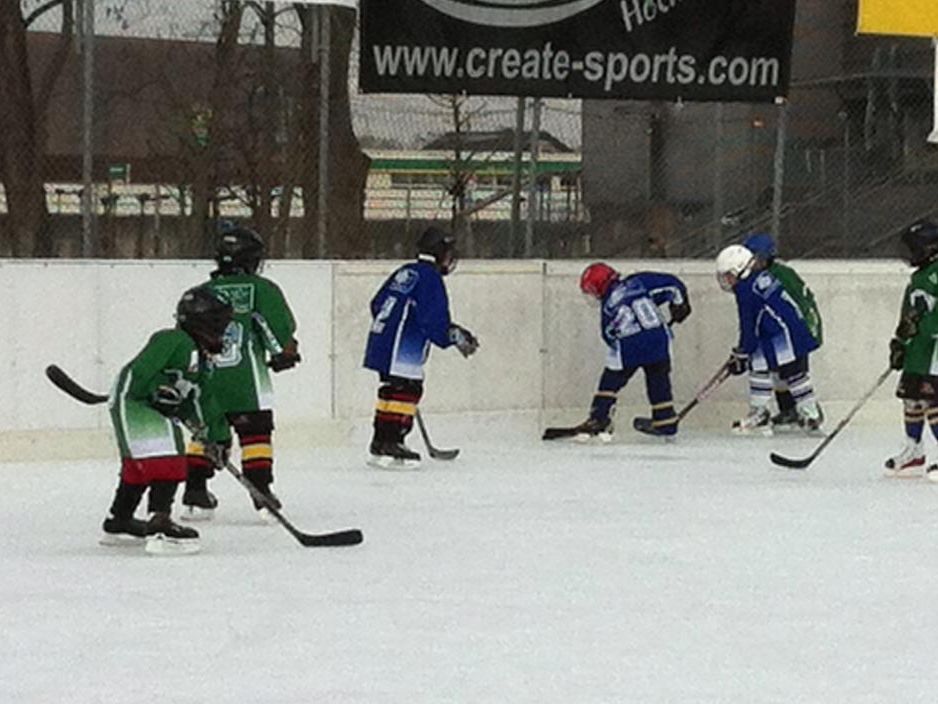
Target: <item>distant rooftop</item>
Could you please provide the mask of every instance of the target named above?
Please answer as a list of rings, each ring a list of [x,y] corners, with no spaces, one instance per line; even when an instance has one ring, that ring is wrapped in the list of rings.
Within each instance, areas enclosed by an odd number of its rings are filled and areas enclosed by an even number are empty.
[[[423,145],[420,149],[427,150],[450,151],[458,147],[465,150],[477,152],[510,152],[514,151],[515,133],[511,128],[491,131],[478,131],[458,133],[449,132],[438,137]],[[573,149],[546,131],[538,131],[539,150],[543,153],[573,153]],[[526,151],[530,148],[532,132],[526,131],[522,133],[522,148]]]

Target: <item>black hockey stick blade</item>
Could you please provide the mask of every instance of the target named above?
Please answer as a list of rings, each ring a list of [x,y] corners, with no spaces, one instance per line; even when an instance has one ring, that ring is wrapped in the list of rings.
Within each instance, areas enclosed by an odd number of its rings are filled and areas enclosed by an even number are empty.
[[[817,456],[817,452],[813,453],[806,458],[798,459],[789,458],[773,452],[770,455],[770,459],[774,464],[791,469],[805,469],[810,465]]]
[[[301,544],[307,547],[340,547],[357,545],[363,542],[363,534],[361,530],[357,529],[349,529],[329,533],[315,534],[308,534],[297,531],[294,535]]]
[[[431,458],[441,460],[453,460],[460,454],[460,449],[443,449],[435,447],[432,443],[430,439],[420,412],[416,411],[416,418],[421,435]]]
[[[573,437],[579,434],[580,431],[578,427],[547,427],[542,434],[542,440],[546,441],[565,438]]]
[[[99,394],[90,391],[82,387],[69,376],[66,372],[56,365],[53,364],[46,367],[45,372],[48,379],[58,388],[73,398],[87,405],[94,405],[107,402],[109,398],[107,395]]]

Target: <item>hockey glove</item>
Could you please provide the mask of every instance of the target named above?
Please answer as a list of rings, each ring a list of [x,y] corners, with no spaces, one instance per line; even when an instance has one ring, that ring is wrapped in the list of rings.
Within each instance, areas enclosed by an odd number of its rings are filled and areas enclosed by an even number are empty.
[[[896,370],[902,370],[904,364],[906,351],[906,346],[904,342],[897,338],[892,338],[889,344],[889,360],[890,368]]]
[[[278,372],[292,368],[301,361],[301,357],[297,349],[298,344],[296,340],[291,340],[291,342],[279,353],[271,357],[267,364],[272,371]]]
[[[745,373],[748,368],[748,355],[737,348],[734,348],[726,364],[728,370],[731,375],[740,375]]]
[[[689,302],[685,301],[681,303],[671,303],[669,306],[670,314],[672,323],[682,323],[691,313],[691,307]]]
[[[467,358],[476,352],[479,346],[477,338],[468,330],[456,324],[452,324],[449,328],[448,333],[450,341],[454,344],[462,355]]]
[[[164,416],[174,418],[179,416],[180,408],[185,398],[181,391],[176,386],[170,385],[160,385],[152,394],[150,402],[151,406]]]
[[[911,310],[901,318],[895,332],[895,336],[901,340],[908,340],[915,336],[918,332],[918,324],[921,314],[916,310]]]

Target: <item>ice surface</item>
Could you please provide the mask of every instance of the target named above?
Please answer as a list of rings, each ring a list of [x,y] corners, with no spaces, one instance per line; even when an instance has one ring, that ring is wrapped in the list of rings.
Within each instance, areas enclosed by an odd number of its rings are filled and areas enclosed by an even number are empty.
[[[806,472],[773,468],[767,460],[770,450],[803,457],[817,439],[740,438],[692,432],[671,446],[627,432],[610,446],[544,444],[532,439],[486,444],[477,433],[455,434],[447,418],[433,419],[436,444],[463,447],[460,458],[448,464],[427,459],[420,472],[390,473],[364,467],[363,447],[281,451],[276,486],[287,516],[306,532],[362,527],[366,542],[357,548],[302,549],[281,527],[259,524],[242,488],[225,475],[212,482],[221,503],[215,522],[201,525],[204,552],[193,557],[155,558],[133,549],[102,548],[95,543],[116,479],[116,462],[0,464],[4,493],[0,556],[0,703],[188,703],[687,702],[933,702],[938,691],[938,615],[932,602],[938,590],[938,484],[881,478],[879,466],[902,441],[896,433],[849,427]]]

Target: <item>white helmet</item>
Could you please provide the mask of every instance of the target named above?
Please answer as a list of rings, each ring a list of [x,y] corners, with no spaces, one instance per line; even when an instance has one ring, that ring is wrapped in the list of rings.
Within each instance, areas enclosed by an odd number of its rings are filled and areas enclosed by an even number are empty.
[[[740,244],[736,244],[725,247],[718,255],[716,261],[716,277],[721,288],[725,291],[731,291],[739,280],[747,278],[751,272],[754,261],[754,255],[750,250]]]

